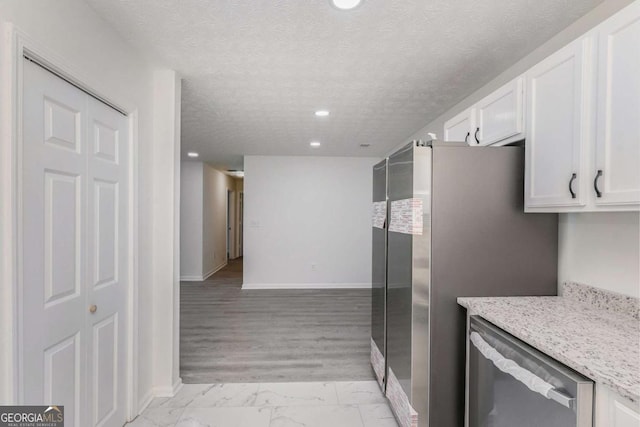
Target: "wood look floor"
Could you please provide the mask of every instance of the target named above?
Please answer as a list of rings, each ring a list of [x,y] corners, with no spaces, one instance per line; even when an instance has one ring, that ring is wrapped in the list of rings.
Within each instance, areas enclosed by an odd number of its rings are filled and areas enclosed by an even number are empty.
[[[229,265],[205,282],[181,282],[181,350],[180,363],[182,380],[186,383],[290,382],[313,381],[360,381],[374,379],[369,362],[370,344],[370,290],[363,289],[329,290],[242,290],[242,259],[230,261]]]

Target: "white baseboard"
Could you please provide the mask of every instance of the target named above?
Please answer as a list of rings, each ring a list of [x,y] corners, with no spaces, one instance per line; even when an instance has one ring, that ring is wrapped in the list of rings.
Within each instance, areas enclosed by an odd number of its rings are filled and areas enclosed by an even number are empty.
[[[182,379],[178,378],[174,384],[170,387],[158,387],[154,388],[153,393],[154,397],[172,397],[183,387]]]
[[[367,289],[371,288],[371,283],[247,283],[243,283],[242,289]]]
[[[180,281],[203,281],[209,278],[209,277],[217,272],[223,268],[227,266],[227,262],[225,262],[220,265],[214,268],[208,272],[201,276],[184,276],[180,277]]]
[[[227,266],[228,262],[226,261],[220,265],[216,267],[215,267],[207,273],[203,275],[203,280],[205,280],[209,278],[209,277],[217,272],[223,268]]]
[[[203,277],[201,276],[183,276],[178,280],[183,281],[203,281]]]
[[[141,399],[138,410],[137,415],[141,414],[149,405],[152,401],[154,397],[153,390],[149,390],[149,392]]]
[[[173,395],[177,394],[181,389],[183,386],[182,378],[180,377],[178,377],[178,378],[174,384],[173,387]]]

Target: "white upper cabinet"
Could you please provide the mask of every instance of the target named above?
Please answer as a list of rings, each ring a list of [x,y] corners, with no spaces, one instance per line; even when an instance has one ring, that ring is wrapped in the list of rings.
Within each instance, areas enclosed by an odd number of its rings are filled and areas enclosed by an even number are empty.
[[[473,133],[474,138],[470,140],[473,145],[489,145],[500,142],[520,140],[524,138],[523,127],[523,95],[524,77],[518,77],[486,97],[475,105],[476,115],[476,128]]]
[[[595,166],[592,171],[593,186],[596,206],[606,208],[612,205],[627,206],[640,204],[640,2],[636,2],[623,11],[604,22],[598,29],[598,70],[597,91],[598,95],[596,147],[595,152]]]
[[[636,0],[583,36],[546,58],[519,77],[500,88],[446,122],[444,126],[444,141],[465,141],[472,146],[500,146],[525,139],[525,212],[583,212],[640,210],[640,0]]]
[[[527,72],[525,211],[579,212],[640,210],[640,1],[636,1],[595,28],[582,38],[552,55]]]
[[[473,137],[476,128],[475,123],[475,109],[472,107],[462,112],[446,122],[444,126],[444,141],[454,141],[459,142],[464,141],[470,144],[475,144]]]
[[[464,141],[473,146],[485,146],[500,143],[499,145],[524,139],[523,127],[524,89],[524,77],[518,77],[489,95],[468,109],[453,117],[444,124],[444,141]]]
[[[542,61],[527,72],[527,91],[526,152],[525,201],[526,208],[539,207],[569,207],[586,205],[586,183],[588,178],[583,174],[586,154],[585,144],[590,140],[589,130],[591,110],[591,99],[592,38],[588,36],[574,42]]]

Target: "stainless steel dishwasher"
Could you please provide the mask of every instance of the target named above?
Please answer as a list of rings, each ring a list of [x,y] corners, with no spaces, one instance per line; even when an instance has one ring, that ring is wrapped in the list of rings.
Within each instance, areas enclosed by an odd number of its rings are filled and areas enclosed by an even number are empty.
[[[468,331],[466,402],[465,427],[593,427],[593,406],[594,386],[593,381],[581,375],[516,338],[478,316],[471,316]]]

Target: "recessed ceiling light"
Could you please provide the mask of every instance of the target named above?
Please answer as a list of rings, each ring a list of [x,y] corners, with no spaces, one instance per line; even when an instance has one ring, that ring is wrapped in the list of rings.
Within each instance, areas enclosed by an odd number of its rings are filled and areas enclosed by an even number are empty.
[[[329,116],[330,112],[326,110],[319,110],[315,112],[315,115],[319,117],[325,117]]]
[[[229,170],[228,169],[227,174],[234,177],[240,178],[244,177],[244,171],[240,170]]]
[[[321,143],[317,141],[312,141],[311,143],[310,141],[310,146],[314,148],[317,148],[321,146]]]
[[[196,158],[200,156],[199,155],[197,152],[189,152],[187,153],[188,157]]]
[[[331,3],[337,8],[343,10],[347,10],[352,9],[358,6],[361,2],[361,0],[331,0]]]

